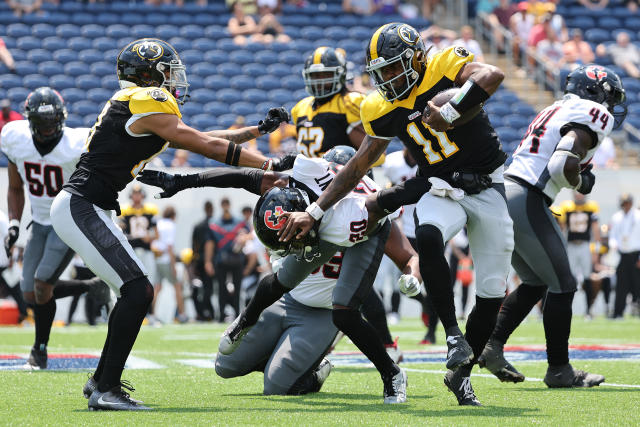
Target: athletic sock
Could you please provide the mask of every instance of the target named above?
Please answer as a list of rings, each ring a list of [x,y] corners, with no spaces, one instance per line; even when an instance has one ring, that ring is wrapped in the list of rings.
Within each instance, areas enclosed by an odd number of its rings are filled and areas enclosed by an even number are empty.
[[[109,317],[107,337],[106,337],[102,352],[96,369],[94,372],[93,376],[96,381],[99,381],[101,375],[104,368],[104,362],[107,354],[111,336],[114,328],[113,324],[113,320],[119,307],[118,300],[114,306]]]
[[[260,316],[263,311],[283,296],[287,292],[291,290],[285,287],[279,282],[275,273],[266,276],[260,281],[253,297],[243,312],[246,326],[251,326],[256,324]]]
[[[558,294],[554,293],[548,293],[545,304],[543,308],[543,319],[547,348],[547,357],[549,365],[553,366],[569,364],[568,345],[571,327],[572,303],[575,292]]]
[[[371,324],[376,331],[378,336],[385,345],[393,344],[393,340],[390,334],[383,302],[380,296],[376,290],[372,288],[362,304],[361,309],[362,313],[370,324]]]
[[[388,355],[382,342],[377,335],[374,328],[362,318],[359,311],[351,309],[333,309],[332,315],[334,324],[351,339],[351,340],[357,347],[374,365],[384,379],[392,377],[398,373],[399,369]]]
[[[543,297],[546,291],[546,287],[528,285],[523,283],[514,291],[507,296],[503,301],[491,339],[494,339],[504,344],[512,333],[525,318],[538,301]]]
[[[54,298],[51,298],[46,304],[34,304],[35,336],[35,340],[34,347],[40,350],[45,350],[49,340],[52,324],[55,316],[56,308],[56,303]]]
[[[87,281],[81,280],[58,280],[55,284],[53,291],[53,297],[56,299],[65,298],[63,297],[81,295],[86,292],[89,291],[90,285],[87,284]]]
[[[120,288],[121,298],[116,302],[119,306],[110,322],[112,331],[110,337],[98,386],[99,391],[104,392],[119,384],[124,366],[134,344],[146,313],[153,298],[153,288],[145,276],[126,283]]]
[[[469,315],[467,320],[465,338],[473,350],[475,360],[481,354],[486,344],[494,329],[503,298],[484,298],[476,296],[476,303]]]

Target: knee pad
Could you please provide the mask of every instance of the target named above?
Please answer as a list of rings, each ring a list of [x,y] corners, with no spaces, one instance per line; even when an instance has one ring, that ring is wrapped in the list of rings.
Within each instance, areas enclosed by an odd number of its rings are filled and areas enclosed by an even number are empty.
[[[332,309],[332,320],[335,326],[339,329],[343,331],[353,325],[360,320],[361,316],[360,312],[354,309]]]
[[[120,289],[121,298],[125,298],[132,303],[147,309],[153,300],[154,294],[154,290],[146,275],[123,284]]]

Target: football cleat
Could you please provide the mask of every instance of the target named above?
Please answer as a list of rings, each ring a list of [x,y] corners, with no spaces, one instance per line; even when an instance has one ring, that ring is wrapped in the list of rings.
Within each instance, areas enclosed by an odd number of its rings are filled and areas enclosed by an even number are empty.
[[[36,346],[32,347],[30,355],[27,361],[27,366],[32,369],[47,369],[47,363],[48,359],[46,347],[42,350],[37,349]]]
[[[88,379],[83,388],[83,394],[86,399],[89,399],[91,395],[97,388],[98,384],[93,375],[94,374],[89,374]],[[131,384],[131,383],[125,380],[121,380],[120,385],[130,391],[135,391],[135,388]],[[134,402],[140,404],[144,402],[131,398],[129,393],[122,391]]]
[[[319,391],[331,372],[333,366],[330,361],[326,358],[324,358],[317,367],[314,372],[314,376],[316,377],[317,383],[317,390],[314,391]]]
[[[605,377],[598,374],[593,374],[580,370],[575,370],[568,362],[566,365],[556,366],[549,366],[543,381],[550,388],[562,388],[585,387],[592,387],[600,385],[601,383],[605,381]]]
[[[459,405],[464,406],[482,406],[478,400],[471,385],[470,378],[469,376],[463,376],[460,370],[456,371],[448,370],[444,378],[444,383],[448,388],[457,398]]]
[[[524,381],[525,377],[512,366],[504,357],[503,344],[494,340],[489,340],[485,346],[484,350],[478,359],[478,363],[481,368],[486,368],[502,382],[509,382],[518,383]]]
[[[385,348],[387,353],[394,363],[398,363],[402,361],[403,359],[403,354],[401,350],[399,349],[398,344],[398,337],[396,337],[395,341],[391,344],[385,344]]]
[[[130,398],[129,394],[123,391],[120,384],[103,393],[96,389],[91,395],[88,402],[88,408],[93,411],[98,410],[112,410],[129,411],[152,410],[150,408],[140,404]]]
[[[453,336],[447,336],[447,346],[448,348],[446,364],[447,369],[455,370],[462,365],[470,363],[473,358],[473,350],[462,335],[457,335]]]
[[[406,373],[403,369],[399,368],[401,370],[395,375],[387,379],[383,379],[384,389],[383,393],[384,397],[384,404],[393,404],[404,403],[407,401],[406,390],[408,382]]]
[[[253,326],[244,327],[245,319],[241,313],[224,332],[219,343],[218,350],[220,354],[227,355],[232,354],[239,345],[242,339],[250,330]]]

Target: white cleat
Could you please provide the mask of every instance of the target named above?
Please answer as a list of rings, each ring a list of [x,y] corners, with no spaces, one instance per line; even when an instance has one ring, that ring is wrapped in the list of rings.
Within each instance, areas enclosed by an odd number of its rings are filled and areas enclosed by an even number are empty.
[[[407,401],[406,390],[408,382],[406,372],[402,369],[400,369],[400,372],[388,380],[384,381],[384,404],[393,404],[404,403]]]

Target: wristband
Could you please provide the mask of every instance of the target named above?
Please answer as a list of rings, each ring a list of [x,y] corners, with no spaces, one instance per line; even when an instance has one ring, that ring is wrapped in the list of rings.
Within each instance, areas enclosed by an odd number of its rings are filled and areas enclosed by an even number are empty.
[[[450,102],[445,103],[440,109],[440,114],[446,122],[450,124],[461,116],[459,112],[457,111],[456,110]]]
[[[324,211],[316,202],[314,202],[306,208],[305,212],[306,212],[313,218],[317,221],[321,219],[325,212]]]
[[[449,101],[456,111],[462,114],[480,104],[484,103],[490,96],[485,90],[472,79],[468,79],[460,89],[456,96],[455,96]]]
[[[20,227],[20,221],[17,219],[13,219],[9,221],[9,228],[14,227]]]
[[[263,164],[261,168],[264,171],[269,172],[273,170],[273,160],[271,159],[267,159]]]

